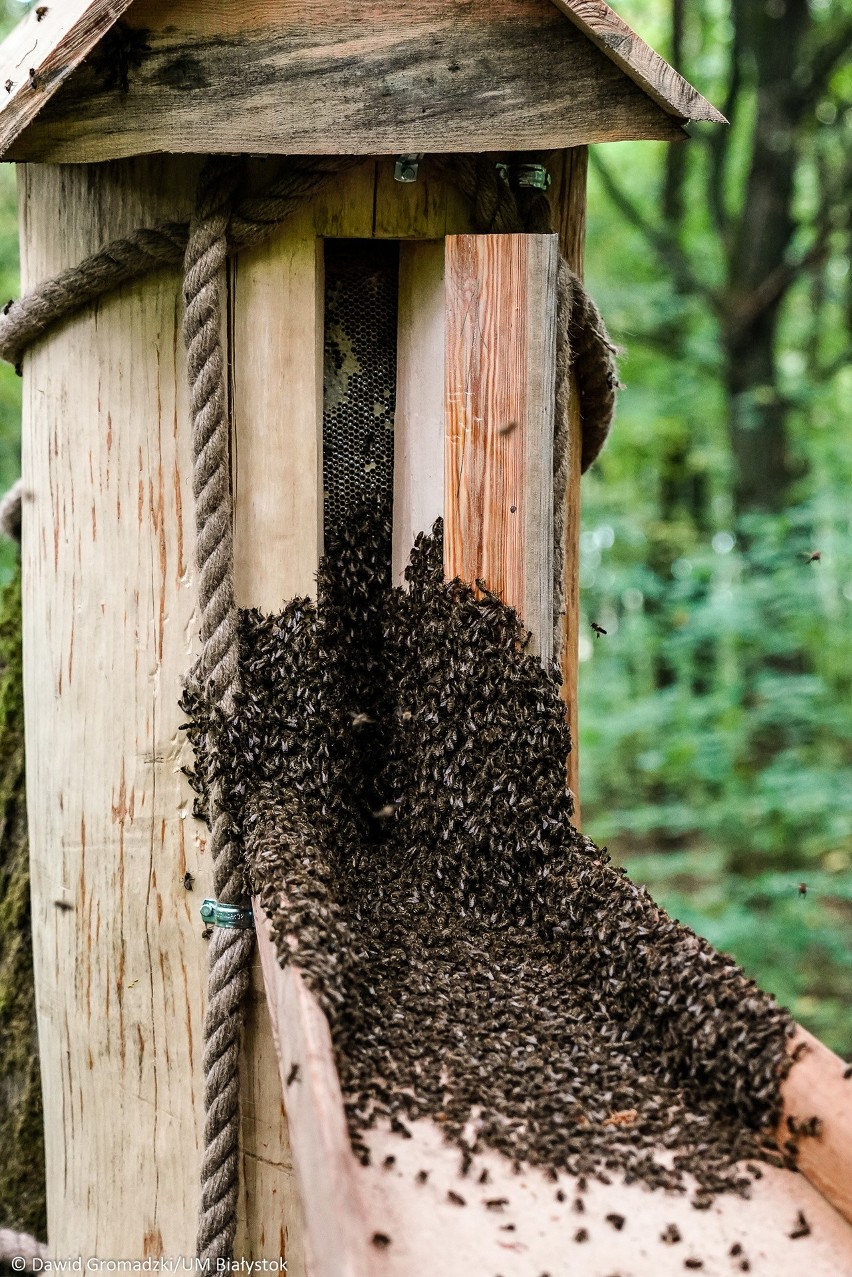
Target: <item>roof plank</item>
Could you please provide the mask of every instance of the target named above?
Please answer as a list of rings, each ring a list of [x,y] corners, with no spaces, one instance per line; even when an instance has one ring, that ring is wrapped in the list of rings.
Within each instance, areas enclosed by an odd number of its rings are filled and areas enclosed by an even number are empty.
[[[726,118],[683,77],[633,31],[604,0],[553,0],[554,4],[609,58],[666,111],[689,120],[727,123]]]
[[[306,74],[317,73],[302,57],[306,28],[331,28],[325,9],[351,29],[346,48],[328,49],[347,82],[337,99],[347,102],[352,82],[363,84],[375,66],[352,69],[364,50],[388,40],[388,23],[398,25],[399,64],[388,69],[396,85],[409,80],[416,96],[435,66],[420,67],[417,35],[427,29],[450,32],[456,41],[463,28],[476,45],[469,82],[461,86],[450,56],[448,86],[466,90],[453,98],[493,127],[470,131],[468,119],[439,146],[428,129],[431,106],[420,109],[410,144],[413,149],[462,150],[549,148],[627,137],[676,137],[678,120],[723,120],[722,115],[600,0],[546,0],[545,9],[554,8],[616,68],[643,92],[625,115],[624,93],[598,63],[597,101],[582,130],[575,103],[551,65],[554,36],[560,46],[568,39],[541,16],[531,18],[525,0],[505,0],[471,9],[452,0],[429,0],[414,8],[373,0],[357,0],[345,7],[313,0],[254,0],[242,5],[206,5],[186,0],[59,0],[28,12],[0,48],[0,114],[0,155],[8,152],[24,132],[27,136],[6,158],[81,159],[114,157],[109,144],[101,155],[91,136],[124,116],[131,125],[133,112],[126,93],[113,92],[115,111],[103,111],[103,93],[92,98],[75,90],[86,69],[73,74],[129,8],[131,25],[163,29],[175,21],[184,28],[182,43],[203,42],[212,25],[223,24],[220,36],[235,43],[237,62],[245,62],[244,94],[254,94],[253,76],[280,81],[296,71],[303,91]],[[185,113],[175,124],[177,140],[167,135],[151,147],[132,124],[115,156],[155,149],[199,149],[199,138],[184,136],[186,102],[180,104],[173,73],[157,88],[155,127],[161,127],[173,107]],[[285,119],[268,120],[267,136],[241,140],[235,125],[220,149],[318,150],[317,138],[294,139]],[[333,128],[328,136],[334,150],[393,150],[397,137],[363,138],[361,148],[351,145],[363,122],[353,117],[339,138]],[[547,76],[530,46],[517,53],[521,72],[507,88],[502,78],[526,22],[526,45],[537,42],[549,69]],[[354,115],[368,121],[373,106],[397,106],[393,90],[384,102],[353,103]],[[152,78],[157,48],[132,78],[131,88]],[[215,149],[219,121],[208,119],[200,149]],[[260,38],[265,26],[274,35],[272,57]],[[80,133],[90,136],[85,155],[74,153]],[[45,121],[44,135],[30,154],[31,124],[40,135]],[[508,112],[502,110],[507,93],[514,103]],[[221,60],[209,71],[225,74]],[[585,86],[588,100],[595,76]],[[410,106],[403,88],[400,104]]]
[[[0,154],[6,151],[15,138],[38,116],[43,107],[129,7],[133,0],[57,0],[47,5],[29,9],[0,46]]]
[[[547,0],[493,0],[472,10],[465,0],[258,0],[232,5],[212,4],[207,0],[136,0],[126,19],[128,34],[136,28],[140,60],[118,84],[113,57],[102,47],[59,90],[8,154],[8,158],[52,162],[93,162],[152,152],[188,153],[391,154],[398,152],[497,152],[505,150],[553,150],[597,141],[681,137],[680,119],[662,109]]]

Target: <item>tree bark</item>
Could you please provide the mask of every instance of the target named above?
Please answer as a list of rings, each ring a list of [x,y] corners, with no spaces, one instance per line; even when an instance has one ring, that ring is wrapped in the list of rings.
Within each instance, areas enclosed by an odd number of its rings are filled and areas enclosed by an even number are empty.
[[[46,1237],[46,1222],[43,1121],[35,1011],[30,914],[28,850],[25,789],[21,630],[20,568],[0,594],[0,1225]]]
[[[772,285],[784,270],[795,229],[793,210],[794,180],[798,157],[798,135],[805,107],[802,96],[794,90],[811,22],[807,0],[779,0],[757,5],[752,0],[733,0],[732,10],[739,56],[750,63],[756,91],[756,108],[749,170],[740,214],[729,243],[728,282],[721,313],[729,412],[729,431],[734,464],[734,507],[736,515],[783,509],[795,471],[788,448],[787,406],[779,390],[776,350],[778,320],[786,288]]]

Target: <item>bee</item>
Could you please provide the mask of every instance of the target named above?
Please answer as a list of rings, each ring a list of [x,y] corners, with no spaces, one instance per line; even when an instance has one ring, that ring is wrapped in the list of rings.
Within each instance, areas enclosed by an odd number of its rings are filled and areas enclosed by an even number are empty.
[[[48,11],[48,6],[42,5],[35,9],[35,13],[37,22],[41,22],[47,13]]]
[[[466,1202],[464,1198],[453,1190],[448,1190],[447,1197],[450,1202],[459,1206],[465,1206]]]
[[[352,728],[358,728],[375,723],[375,719],[365,713],[350,713],[351,721]]]
[[[9,77],[5,82],[4,88],[7,93],[11,93],[11,91],[14,86],[14,81]],[[4,314],[8,314],[8,309],[4,307]],[[11,306],[11,302],[8,302],[6,307]]]
[[[498,434],[502,436],[506,436],[513,432],[518,426],[517,420],[510,420],[498,427]]]
[[[821,550],[814,550],[802,552],[801,556],[807,564],[821,561]]]
[[[626,1221],[624,1216],[616,1213],[610,1213],[605,1218],[612,1226],[616,1231],[620,1231],[623,1227]]]
[[[194,884],[194,876],[188,871],[184,873],[183,886],[186,891],[192,891]]]
[[[28,83],[30,88],[37,91],[40,87],[40,79],[36,69],[31,67],[28,72]]]
[[[592,621],[590,624],[594,632],[598,637],[607,635],[607,630],[601,626],[597,623]]]
[[[811,1229],[803,1211],[798,1212],[796,1223],[794,1228],[788,1236],[792,1239],[796,1239],[810,1235]]]
[[[64,899],[55,899],[53,903],[55,907],[61,911],[71,911],[75,908],[72,903]]]
[[[373,1245],[380,1249],[386,1249],[391,1243],[391,1238],[386,1234],[378,1231],[373,1234],[371,1241]]]
[[[798,894],[801,896],[806,896],[808,888],[806,882],[800,882],[798,889]]]
[[[580,1228],[575,1234],[573,1240],[577,1243],[583,1243],[587,1241],[589,1236],[588,1230],[585,1228]]]
[[[289,1087],[299,1079],[300,1073],[300,1066],[298,1062],[294,1062],[289,1070],[286,1082],[286,1086]]]

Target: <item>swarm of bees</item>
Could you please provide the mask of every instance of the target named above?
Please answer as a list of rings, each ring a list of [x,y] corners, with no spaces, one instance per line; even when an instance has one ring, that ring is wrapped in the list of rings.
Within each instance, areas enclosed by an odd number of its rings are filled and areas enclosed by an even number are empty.
[[[684,1189],[686,1173],[699,1183],[692,1203],[704,1210],[721,1191],[747,1195],[762,1162],[791,1163],[804,1132],[788,1133],[793,1147],[777,1148],[764,1135],[777,1124],[790,1018],[731,961],[666,914],[574,826],[564,763],[571,744],[558,673],[529,653],[519,618],[495,596],[443,578],[441,523],[414,544],[405,591],[391,587],[386,523],[365,513],[332,540],[318,575],[318,602],[296,598],[280,614],[243,613],[241,702],[226,721],[194,686],[185,694],[200,791],[221,780],[236,834],[243,842],[251,887],[264,903],[283,965],[297,940],[300,969],[322,1005],[331,1027],[353,1149],[367,1163],[366,1131],[380,1121],[406,1137],[409,1123],[429,1115],[458,1149],[463,1174],[484,1149],[498,1150],[519,1167],[530,1164],[582,1176],[609,1183],[614,1172],[654,1187]],[[672,1225],[663,1240],[680,1241]]]

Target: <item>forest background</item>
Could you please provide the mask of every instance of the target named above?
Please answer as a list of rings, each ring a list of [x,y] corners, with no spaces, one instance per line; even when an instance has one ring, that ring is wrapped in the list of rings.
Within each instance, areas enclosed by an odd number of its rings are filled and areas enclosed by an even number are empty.
[[[587,281],[624,353],[617,426],[603,457],[584,481],[581,586],[580,747],[583,824],[669,911],[728,952],[825,1042],[852,1059],[852,429],[852,368],[847,356],[852,318],[852,147],[852,0],[614,0],[616,10],[727,114],[731,127],[695,126],[689,144],[619,143],[591,149]],[[0,368],[0,492],[20,473],[20,382],[9,367]],[[17,224],[13,169],[0,165],[0,301],[18,294]],[[0,578],[12,577],[15,552],[0,549]],[[7,0],[6,29],[28,6]]]

